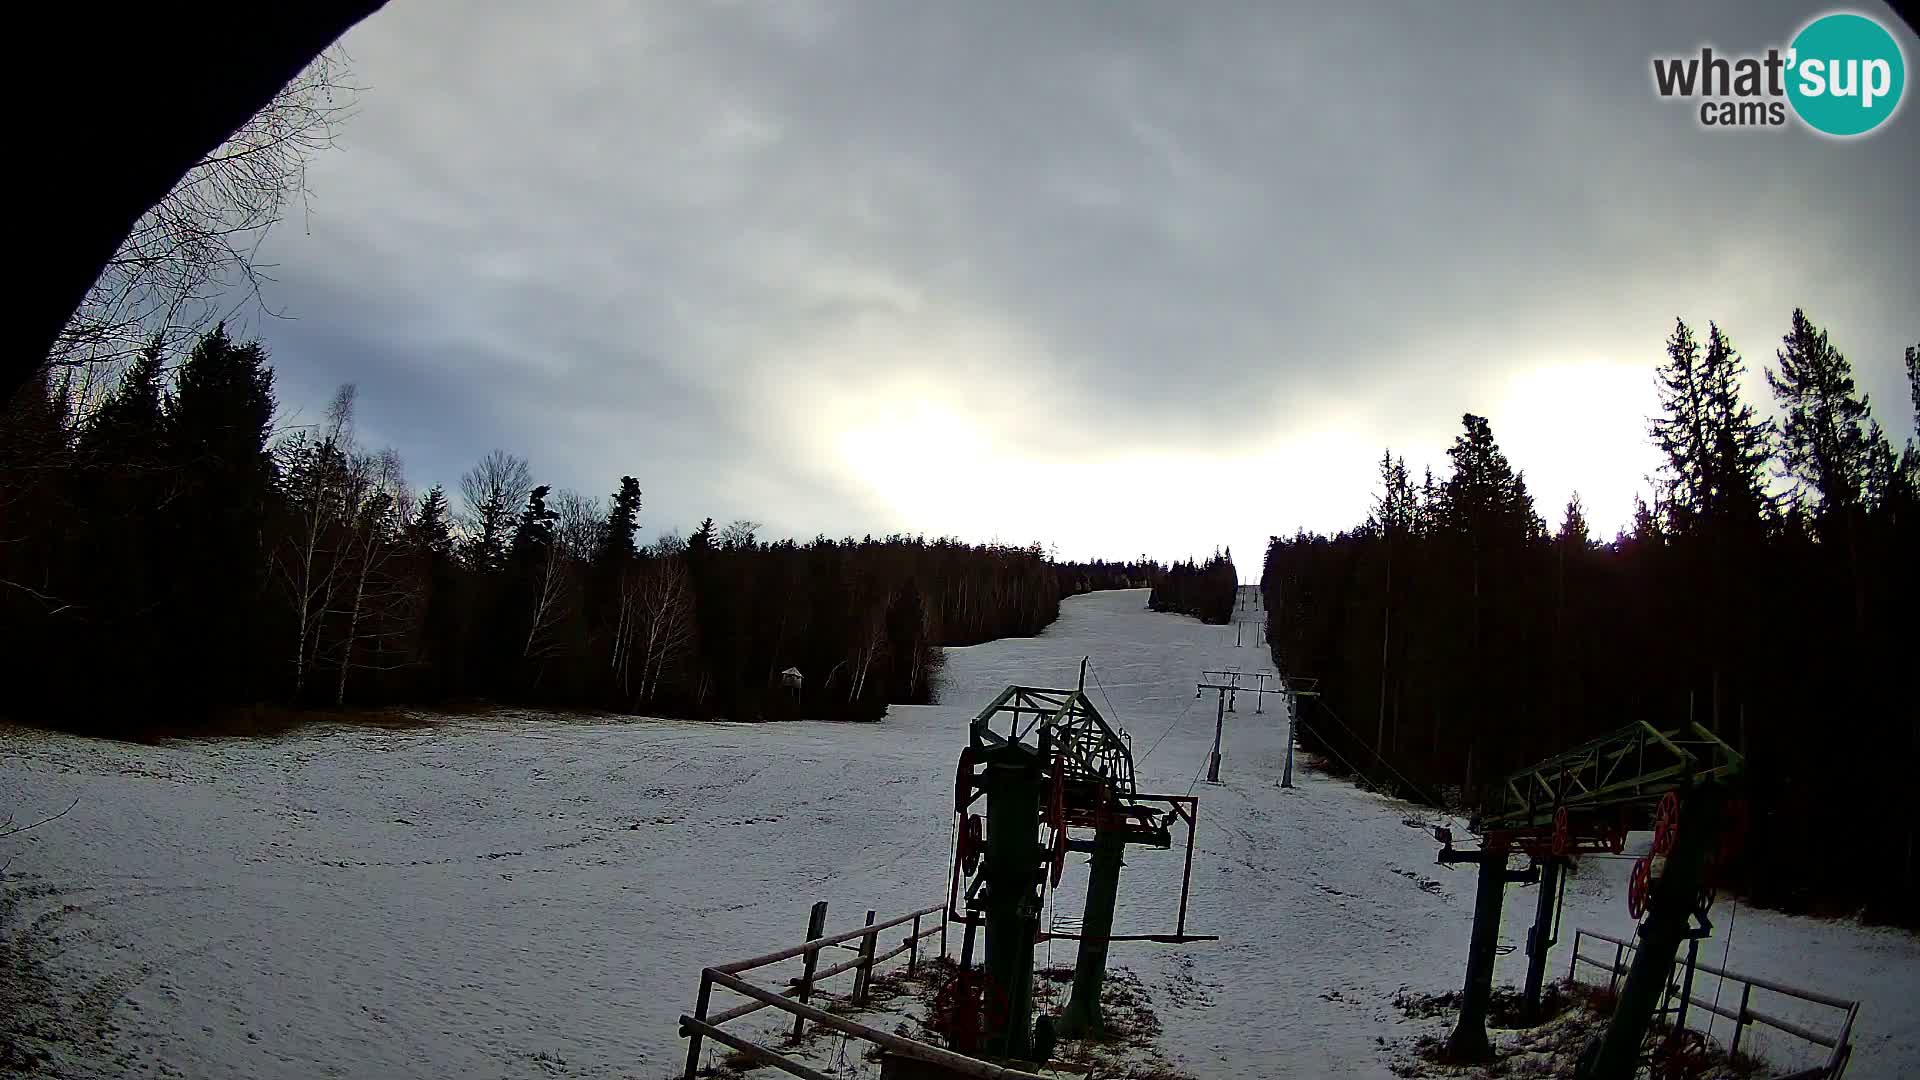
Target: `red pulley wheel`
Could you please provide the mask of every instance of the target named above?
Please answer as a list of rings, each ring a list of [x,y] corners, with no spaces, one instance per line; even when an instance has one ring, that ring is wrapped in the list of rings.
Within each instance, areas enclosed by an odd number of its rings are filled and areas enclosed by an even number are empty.
[[[975,873],[984,850],[983,821],[979,815],[969,815],[959,835],[959,858],[963,873],[969,876]]]
[[[961,814],[965,814],[973,793],[973,778],[974,755],[972,746],[962,748],[959,758],[955,788],[955,812]]]
[[[1638,921],[1645,914],[1651,886],[1651,857],[1644,856],[1636,861],[1630,877],[1628,895],[1628,904],[1630,915]]]
[[[1570,821],[1567,809],[1563,806],[1556,810],[1553,818],[1552,851],[1554,855],[1563,856],[1567,854],[1571,846]]]
[[[1676,838],[1680,804],[1677,793],[1670,791],[1663,796],[1658,806],[1654,823],[1653,850],[1654,854],[1665,856],[1671,853]]]

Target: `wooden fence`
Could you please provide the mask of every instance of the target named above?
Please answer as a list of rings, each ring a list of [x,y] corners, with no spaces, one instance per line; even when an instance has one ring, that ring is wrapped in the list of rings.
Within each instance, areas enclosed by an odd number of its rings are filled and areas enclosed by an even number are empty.
[[[824,935],[825,901],[812,906],[805,942],[752,958],[709,967],[702,970],[693,1014],[680,1016],[680,1035],[690,1040],[684,1080],[695,1080],[705,1039],[711,1039],[759,1062],[807,1080],[834,1080],[828,1075],[767,1047],[720,1028],[724,1024],[770,1007],[793,1015],[792,1039],[799,1039],[807,1022],[876,1044],[898,1055],[940,1066],[957,1074],[984,1080],[1048,1080],[1038,1074],[1010,1069],[858,1023],[806,1003],[818,983],[848,971],[856,973],[850,1001],[856,1006],[867,1004],[873,972],[885,962],[906,953],[909,973],[917,966],[921,939],[940,934],[940,956],[946,955],[946,905],[934,905],[875,923],[875,912],[868,910],[864,926]],[[803,972],[778,991],[748,982],[740,974],[796,957],[803,958]],[[859,939],[855,957],[823,969],[816,968],[821,950]],[[716,1012],[709,1011],[715,986],[745,998],[747,1002]],[[877,952],[880,932],[908,924],[912,925],[901,943],[885,952]],[[940,924],[923,928],[922,921],[939,914]]]
[[[1666,1011],[1679,1013],[1674,1026],[1684,1026],[1687,1006],[1694,1006],[1734,1022],[1735,1026],[1728,1053],[1738,1053],[1748,1025],[1761,1024],[1828,1049],[1827,1062],[1816,1068],[1793,1074],[1788,1080],[1835,1080],[1843,1074],[1852,1054],[1851,1033],[1860,1008],[1860,1002],[1790,986],[1772,980],[1730,972],[1704,962],[1696,962],[1692,967],[1741,985],[1737,1008],[1731,1008],[1692,996],[1689,989],[1677,990],[1669,985],[1668,994],[1681,1000],[1677,1006]],[[1567,978],[1572,982],[1581,963],[1609,971],[1609,992],[1617,991],[1619,980],[1627,974],[1634,943],[1594,931],[1576,930]],[[1751,1008],[1751,998],[1755,988],[1836,1010],[1840,1013],[1838,1030],[1830,1034]],[[1616,946],[1611,961],[1582,954],[1581,945],[1587,938]],[[1693,981],[1690,975],[1683,985],[1690,988]]]

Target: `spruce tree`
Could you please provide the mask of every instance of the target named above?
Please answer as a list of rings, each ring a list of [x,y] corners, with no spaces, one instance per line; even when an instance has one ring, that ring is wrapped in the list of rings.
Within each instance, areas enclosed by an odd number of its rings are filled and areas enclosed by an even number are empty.
[[[172,649],[177,701],[188,706],[251,696],[261,688],[251,682],[266,633],[262,624],[266,560],[262,545],[274,492],[274,466],[266,444],[274,409],[273,374],[259,343],[238,344],[218,327],[198,341],[179,373],[177,392],[166,402],[163,443],[168,464],[179,476],[178,494],[163,507],[164,549],[173,587],[167,617],[172,624],[161,648]]]
[[[406,526],[405,533],[408,544],[418,552],[440,559],[450,558],[455,547],[451,525],[451,512],[443,487],[436,483],[420,499],[412,519]]]
[[[1517,474],[1496,442],[1486,418],[1466,413],[1462,419],[1464,429],[1447,452],[1455,470],[1440,489],[1440,522],[1442,529],[1473,540],[1478,548],[1511,546],[1539,536],[1545,531],[1536,514],[1522,475]]]
[[[1909,489],[1920,491],[1920,345],[1906,347],[1904,359],[1909,384],[1916,438],[1908,440],[1902,459],[1902,467]]]
[[[1667,361],[1657,370],[1663,415],[1652,421],[1651,434],[1666,458],[1662,504],[1669,526],[1677,532],[1692,532],[1704,518],[1735,526],[1757,520],[1766,504],[1762,476],[1771,450],[1769,425],[1741,400],[1739,385],[1745,367],[1724,332],[1712,323],[1704,353],[1684,321],[1676,320],[1676,329],[1667,341]]]
[[[603,561],[617,561],[630,558],[636,553],[635,539],[638,529],[638,515],[641,508],[641,494],[636,477],[622,476],[618,490],[612,497],[605,533]]]
[[[1766,370],[1766,379],[1783,414],[1779,455],[1804,496],[1809,492],[1817,501],[1821,519],[1831,522],[1858,509],[1864,492],[1870,447],[1867,428],[1870,418],[1867,396],[1857,396],[1850,362],[1829,341],[1827,333],[1812,324],[1801,309],[1796,309],[1782,348],[1777,354],[1778,370]]]
[[[1564,511],[1562,522],[1555,535],[1555,542],[1568,550],[1583,551],[1591,547],[1590,529],[1580,497],[1576,491],[1570,497]]]
[[[1675,329],[1666,342],[1667,361],[1657,369],[1662,415],[1652,420],[1650,434],[1666,459],[1661,503],[1669,525],[1683,529],[1706,505],[1708,447],[1704,419],[1705,410],[1699,344],[1684,320],[1676,319]]]
[[[118,385],[81,428],[79,442],[82,460],[91,466],[108,468],[152,461],[158,453],[162,427],[164,396],[162,384],[164,365],[160,346],[156,343],[143,350],[123,375]]]
[[[550,485],[538,485],[529,493],[526,504],[518,520],[510,548],[514,561],[520,563],[531,558],[539,558],[553,541],[553,523],[559,515],[547,506],[546,499],[551,490]]]

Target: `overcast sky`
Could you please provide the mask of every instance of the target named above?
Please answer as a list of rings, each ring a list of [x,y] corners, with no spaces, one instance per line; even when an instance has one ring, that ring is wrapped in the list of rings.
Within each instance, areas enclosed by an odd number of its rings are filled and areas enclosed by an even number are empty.
[[[640,478],[647,533],[748,516],[798,538],[900,530],[1057,545],[1062,557],[1204,554],[1227,544],[1250,579],[1269,533],[1347,527],[1365,516],[1381,448],[1437,463],[1467,410],[1485,414],[1551,523],[1574,488],[1610,534],[1656,464],[1645,438],[1654,367],[1675,316],[1721,323],[1758,374],[1801,304],[1853,361],[1883,423],[1902,437],[1913,428],[1899,358],[1920,336],[1920,118],[1911,102],[1878,134],[1844,143],[1790,129],[1704,132],[1692,106],[1653,95],[1652,55],[1783,46],[1819,4],[1327,4],[1323,15],[1286,14],[1279,3],[807,2],[517,5],[395,0],[344,39],[361,92],[358,113],[311,171],[312,211],[273,235],[271,302],[295,319],[254,321],[273,353],[288,421],[315,420],[338,382],[358,383],[362,439],[399,448],[417,485],[446,482],[495,445],[527,455],[540,481],[606,495],[624,472]],[[1920,45],[1883,7],[1865,7],[1897,32],[1912,67]]]

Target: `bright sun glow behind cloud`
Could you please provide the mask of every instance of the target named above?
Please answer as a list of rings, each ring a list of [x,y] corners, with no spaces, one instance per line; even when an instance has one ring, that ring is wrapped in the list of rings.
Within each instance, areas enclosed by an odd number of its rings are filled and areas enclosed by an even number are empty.
[[[1256,579],[1266,536],[1275,529],[1275,506],[1291,507],[1290,521],[1330,529],[1364,508],[1353,495],[1370,481],[1373,447],[1365,437],[1346,429],[1324,428],[1278,441],[1258,452],[1237,454],[1141,452],[1049,460],[1023,451],[936,401],[913,398],[880,406],[833,437],[838,462],[900,525],[931,534],[954,533],[1022,544],[1041,538],[1056,546],[1062,558],[1121,557],[1144,552],[1166,557],[1207,556],[1218,543],[1234,548],[1242,578]],[[1113,550],[1114,537],[1128,537],[1132,550]]]
[[[1489,416],[1496,436],[1511,461],[1525,473],[1539,513],[1552,529],[1560,522],[1568,494],[1578,491],[1596,539],[1608,539],[1631,518],[1634,495],[1648,491],[1647,479],[1659,465],[1658,455],[1647,436],[1647,419],[1659,412],[1654,376],[1647,364],[1576,360],[1519,370],[1509,377],[1498,409]]]
[[[1118,557],[1137,552],[1112,549],[1115,537],[1127,537],[1135,549],[1166,557],[1206,556],[1217,543],[1232,546],[1243,578],[1254,579],[1267,535],[1300,526],[1325,532],[1359,525],[1368,514],[1382,439],[1356,416],[1322,414],[1275,418],[1274,430],[1285,433],[1263,447],[1229,453],[1155,451],[1043,456],[1021,447],[1019,435],[949,405],[936,384],[917,384],[861,394],[856,407],[844,400],[831,439],[832,462],[886,513],[893,527],[934,535],[950,533],[1022,544],[1043,538],[1065,558]],[[1578,490],[1597,538],[1607,538],[1624,523],[1658,461],[1645,436],[1645,419],[1658,409],[1650,372],[1639,363],[1576,361],[1525,369],[1507,379],[1491,419],[1503,449],[1526,474],[1541,516],[1556,527],[1569,494]],[[1418,460],[1408,455],[1416,481],[1428,463],[1444,478],[1447,435]]]

